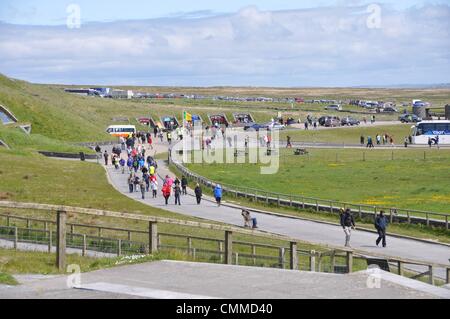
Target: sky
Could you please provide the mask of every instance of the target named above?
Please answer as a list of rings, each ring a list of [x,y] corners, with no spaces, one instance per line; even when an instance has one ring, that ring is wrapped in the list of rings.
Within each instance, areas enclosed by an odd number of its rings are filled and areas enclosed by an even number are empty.
[[[132,0],[125,1],[87,0],[58,1],[42,0],[1,0],[0,5],[0,72],[12,77],[39,83],[118,85],[229,86],[335,87],[352,86],[387,86],[399,84],[427,84],[450,83],[450,1],[401,0],[395,1],[325,0],[313,1],[261,0],[252,2],[239,0],[217,1],[188,1],[176,0],[154,1]]]

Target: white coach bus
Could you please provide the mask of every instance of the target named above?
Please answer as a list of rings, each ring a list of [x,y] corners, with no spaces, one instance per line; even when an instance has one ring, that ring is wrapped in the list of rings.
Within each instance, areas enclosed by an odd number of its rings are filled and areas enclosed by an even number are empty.
[[[106,132],[113,136],[120,137],[128,138],[130,135],[135,134],[136,134],[136,127],[133,125],[112,125],[107,128]]]
[[[443,144],[450,145],[450,120],[431,120],[429,121],[422,121],[411,127],[412,128],[411,135],[413,144],[428,144],[429,139],[430,137],[434,145],[437,137],[439,145]]]

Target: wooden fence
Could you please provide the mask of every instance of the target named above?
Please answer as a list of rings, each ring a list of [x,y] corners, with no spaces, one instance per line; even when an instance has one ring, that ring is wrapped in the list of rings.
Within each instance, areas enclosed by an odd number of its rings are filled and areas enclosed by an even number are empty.
[[[52,247],[56,245],[56,264],[61,271],[65,270],[66,258],[66,247],[68,242],[72,247],[81,249],[84,256],[89,249],[88,242],[93,240],[110,242],[107,252],[120,256],[132,246],[137,248],[142,253],[152,254],[163,248],[178,248],[185,249],[194,258],[199,253],[207,253],[217,255],[220,261],[226,264],[239,264],[239,258],[246,258],[252,260],[255,266],[258,259],[271,260],[281,268],[299,269],[299,257],[308,258],[310,271],[323,271],[323,258],[329,258],[331,272],[336,272],[337,267],[343,267],[343,272],[353,272],[353,259],[368,260],[367,252],[327,245],[327,251],[302,250],[297,247],[299,242],[314,245],[310,243],[286,236],[238,227],[157,217],[101,210],[64,206],[4,201],[0,201],[0,207],[11,209],[19,209],[50,212],[56,215],[56,220],[42,219],[14,215],[5,213],[0,215],[6,222],[0,229],[8,230],[15,249],[21,240],[27,241],[18,234],[25,232],[36,231],[41,233],[48,246],[48,250],[52,252]],[[144,230],[81,224],[67,222],[68,213],[72,215],[89,215],[105,217],[111,217],[148,222],[148,229]],[[446,282],[450,283],[450,269],[449,265],[430,263],[401,258],[395,258],[380,254],[370,253],[370,258],[376,257],[397,265],[398,275],[404,275],[404,265],[415,265],[427,267],[428,271],[417,275],[427,275],[429,283],[433,283],[434,269],[439,268],[446,269]],[[158,232],[158,224],[167,224],[222,231],[224,235],[223,239]],[[266,244],[237,241],[233,239],[233,234],[241,234],[287,242],[288,246],[278,246]],[[206,249],[192,246],[193,240],[215,242],[217,249]],[[181,238],[186,243],[183,247],[164,244],[163,237]],[[109,238],[103,236],[106,231],[127,235],[126,239]],[[264,248],[277,250],[277,256],[258,254],[257,251]],[[96,236],[76,233],[81,228],[87,228],[96,229]],[[240,253],[232,249],[238,245],[246,246],[251,249],[251,253]],[[135,241],[132,234],[138,234],[146,236],[147,240],[143,242]],[[18,227],[13,224],[12,220],[23,220],[27,227]],[[36,229],[31,227],[33,223],[40,223],[43,227]],[[344,259],[344,264],[337,265],[336,258]]]

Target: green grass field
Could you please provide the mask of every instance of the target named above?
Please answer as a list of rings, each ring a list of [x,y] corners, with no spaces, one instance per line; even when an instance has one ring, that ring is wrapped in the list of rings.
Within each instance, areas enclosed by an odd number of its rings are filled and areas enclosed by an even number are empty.
[[[261,175],[259,165],[253,164],[189,164],[188,168],[215,181],[227,184],[246,186],[268,191],[306,196],[332,200],[371,205],[415,209],[449,213],[450,201],[450,151],[446,150],[426,150],[426,160],[424,160],[424,151],[408,149],[394,151],[394,161],[391,150],[317,149],[309,149],[309,156],[294,156],[292,150],[282,149],[281,154],[279,172],[274,175]]]
[[[410,136],[411,124],[399,124],[397,125],[364,126],[359,126],[339,128],[335,128],[315,130],[311,129],[307,130],[297,130],[293,131],[289,130],[280,131],[280,146],[285,146],[286,136],[290,136],[292,142],[308,142],[348,144],[360,144],[360,136],[363,135],[366,141],[368,136],[372,137],[375,144],[375,136],[378,134],[382,135],[385,134],[392,136],[395,144],[402,144],[405,137]]]

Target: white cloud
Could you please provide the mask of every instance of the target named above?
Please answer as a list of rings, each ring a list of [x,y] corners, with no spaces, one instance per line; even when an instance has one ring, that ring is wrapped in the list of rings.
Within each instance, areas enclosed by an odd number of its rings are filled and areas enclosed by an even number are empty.
[[[147,84],[174,85],[219,85],[334,86],[380,84],[450,82],[450,7],[446,5],[429,6],[398,11],[383,6],[381,12],[381,25],[379,29],[368,29],[366,23],[368,15],[364,6],[344,6],[299,10],[264,12],[254,7],[245,7],[235,14],[189,18],[185,16],[163,19],[86,24],[79,29],[70,30],[65,27],[32,27],[0,24],[0,71],[12,76],[38,82]]]

